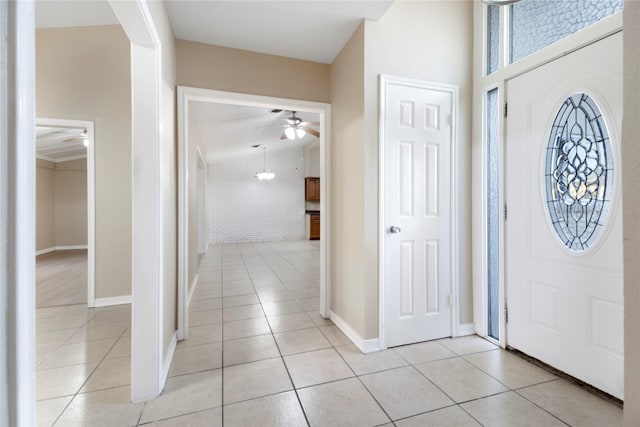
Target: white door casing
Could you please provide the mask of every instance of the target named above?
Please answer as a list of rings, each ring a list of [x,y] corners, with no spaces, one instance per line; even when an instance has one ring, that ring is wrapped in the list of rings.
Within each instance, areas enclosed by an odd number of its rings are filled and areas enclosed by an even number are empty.
[[[382,249],[381,258],[382,298],[381,307],[387,346],[394,346],[452,336],[452,262],[453,258],[451,209],[452,203],[452,165],[454,137],[453,124],[457,91],[454,87],[412,80],[382,76],[381,83],[381,205]]]
[[[623,308],[621,182],[619,150],[622,113],[622,33],[617,33],[511,80],[507,81],[508,113],[506,124],[506,202],[508,206],[508,218],[506,222],[506,286],[509,315],[507,326],[507,344],[619,398],[623,398]],[[611,145],[613,166],[612,195],[607,217],[601,222],[603,226],[593,245],[581,253],[566,248],[555,234],[546,206],[545,171],[546,151],[552,124],[562,103],[574,93],[585,93],[595,101],[605,120]]]

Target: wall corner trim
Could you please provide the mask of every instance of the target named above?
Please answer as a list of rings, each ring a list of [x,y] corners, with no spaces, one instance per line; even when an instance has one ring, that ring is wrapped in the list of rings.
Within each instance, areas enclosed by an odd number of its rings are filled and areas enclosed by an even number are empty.
[[[175,331],[171,337],[168,350],[165,355],[162,368],[162,375],[160,379],[160,390],[164,389],[166,381],[168,377],[169,372],[178,341],[177,336],[177,331]]]
[[[330,318],[334,323],[352,342],[362,353],[369,353],[376,352],[381,350],[380,342],[379,338],[369,339],[364,339],[347,324],[342,318],[332,311],[330,313]]]
[[[189,291],[188,300],[188,306],[190,306],[194,292],[199,281],[199,276],[200,275],[196,274],[193,280]]]
[[[127,304],[132,304],[132,295],[123,295],[125,296],[108,297],[100,298],[96,298],[95,301],[94,307],[102,307]]]
[[[465,336],[472,335],[476,334],[476,330],[475,325],[472,321],[471,323],[460,324],[458,327],[457,336]]]

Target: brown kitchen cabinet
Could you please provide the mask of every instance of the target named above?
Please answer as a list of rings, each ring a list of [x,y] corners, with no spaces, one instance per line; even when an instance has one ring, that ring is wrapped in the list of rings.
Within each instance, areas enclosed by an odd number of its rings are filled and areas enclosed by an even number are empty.
[[[310,240],[319,240],[320,238],[320,215],[318,214],[311,214],[310,217]]]
[[[316,177],[306,177],[305,180],[305,201],[313,201],[317,202],[320,201],[320,178]]]

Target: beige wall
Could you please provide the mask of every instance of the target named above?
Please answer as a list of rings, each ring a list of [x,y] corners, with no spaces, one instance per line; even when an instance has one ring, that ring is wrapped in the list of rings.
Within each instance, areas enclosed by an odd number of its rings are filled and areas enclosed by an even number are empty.
[[[130,55],[129,40],[119,26],[37,30],[36,36],[36,113],[38,117],[84,120],[93,121],[95,125],[96,267],[96,298],[121,296],[131,294],[131,116]]]
[[[181,40],[176,40],[177,78],[178,85],[225,91],[312,101],[329,102],[329,65],[313,62],[257,53]]]
[[[459,185],[458,203],[460,247],[458,278],[460,285],[460,323],[473,322],[473,302],[471,277],[470,158],[471,107],[472,97],[472,36],[473,26],[471,1],[430,1],[426,2],[395,2],[378,22],[367,21],[354,34],[331,66],[331,91],[333,138],[332,166],[333,182],[332,309],[365,339],[377,338],[379,334],[378,265],[378,144],[379,74],[387,74],[459,86],[459,108],[456,168]]]
[[[52,248],[56,246],[55,239],[55,193],[54,180],[55,164],[46,160],[37,159],[36,166],[36,251]]]
[[[363,22],[358,28],[331,65],[332,140],[331,161],[332,188],[331,219],[332,226],[331,235],[331,310],[351,326],[361,337],[365,336],[365,294],[364,229],[362,220],[364,216],[364,100],[365,26]]]
[[[457,211],[453,214],[458,215],[459,259],[457,274],[459,283],[460,324],[473,323],[473,305],[471,237],[471,119],[472,95],[473,1],[445,1],[411,2],[395,2],[379,22],[366,22],[365,63],[365,114],[366,136],[365,161],[366,165],[365,190],[366,264],[373,266],[377,265],[378,199],[378,81],[380,73],[454,85],[459,89],[456,148],[457,155],[454,159],[458,184]],[[367,337],[377,336],[378,324],[378,289],[372,286],[367,294]],[[365,279],[367,283],[377,283],[377,268],[367,268],[368,275]]]
[[[189,212],[188,225],[188,284],[190,292],[198,268],[198,247],[197,224],[197,190],[198,168],[198,158],[197,149],[200,142],[200,138],[194,128],[193,123],[189,123],[188,158],[188,208]]]
[[[55,236],[56,246],[64,246],[87,245],[87,234],[88,229],[87,216],[87,159],[82,159],[56,163],[54,178],[55,184]]]
[[[210,45],[182,40],[175,40],[176,58],[176,77],[178,85],[225,91],[310,101],[328,102],[330,98],[329,93],[329,65],[325,64]],[[197,161],[196,148],[198,144],[197,136],[191,131],[188,150],[189,162],[189,180],[188,196],[189,212],[188,235],[189,243],[188,278],[190,287],[197,272],[197,214],[196,191]]]
[[[625,360],[624,425],[628,427],[640,425],[640,371],[637,366],[640,361],[640,143],[638,139],[640,132],[640,60],[637,50],[640,45],[640,2],[627,1],[624,10],[624,109],[622,141],[623,211],[624,255],[624,294],[625,316],[624,322]]]
[[[86,159],[81,159],[63,162],[55,163],[37,158],[36,172],[36,250],[40,250],[63,246],[78,246],[87,245],[87,174]]]

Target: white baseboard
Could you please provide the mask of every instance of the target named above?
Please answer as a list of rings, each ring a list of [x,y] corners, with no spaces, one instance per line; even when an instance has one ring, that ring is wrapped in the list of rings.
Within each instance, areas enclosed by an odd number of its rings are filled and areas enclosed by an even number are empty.
[[[67,250],[71,250],[88,249],[88,245],[68,245],[64,246],[56,246],[43,249],[36,251],[36,256],[42,255],[48,253],[55,251]]]
[[[460,324],[458,327],[458,336],[464,336],[473,335],[476,333],[475,324],[473,323],[466,323],[464,324]]]
[[[334,323],[352,342],[363,353],[369,353],[379,351],[381,350],[379,338],[369,339],[364,339],[357,334],[345,321],[332,311],[330,313],[330,318]]]
[[[132,303],[132,295],[123,295],[125,296],[110,297],[100,298],[96,298],[94,302],[94,307],[101,307],[117,305],[128,304]]]
[[[200,275],[196,274],[189,290],[188,298],[188,302],[187,306],[191,306],[190,305],[192,298],[194,292],[199,280],[199,276]]]
[[[162,376],[159,382],[160,386],[160,390],[163,390],[168,376],[169,371],[173,358],[177,344],[177,331],[175,331],[171,338],[171,341],[167,352],[164,356],[163,364],[162,369]]]

